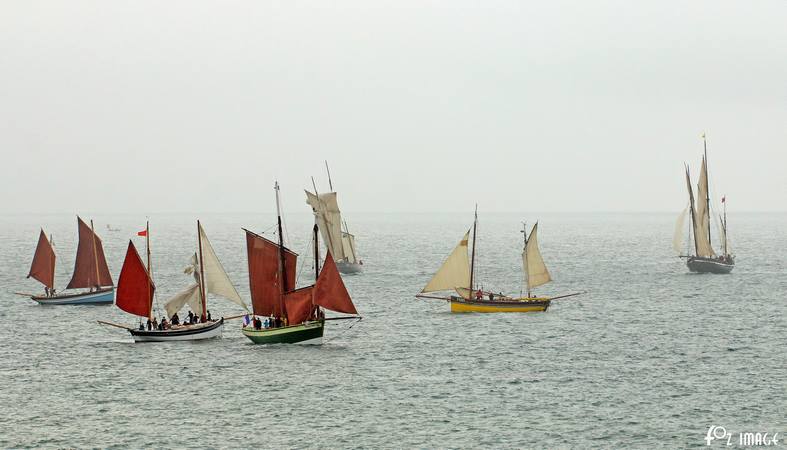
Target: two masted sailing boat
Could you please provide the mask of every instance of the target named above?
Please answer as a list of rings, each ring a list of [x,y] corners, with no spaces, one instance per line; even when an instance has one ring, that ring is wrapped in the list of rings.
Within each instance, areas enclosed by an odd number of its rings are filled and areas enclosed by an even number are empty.
[[[524,246],[522,254],[524,283],[526,296],[514,297],[483,290],[475,284],[475,265],[477,218],[477,211],[472,228],[468,230],[440,268],[416,297],[443,300],[450,302],[452,312],[458,313],[467,312],[530,312],[547,310],[552,300],[578,295],[572,294],[555,297],[538,297],[532,295],[532,288],[551,282],[551,278],[538,247],[538,223],[534,225],[528,237],[526,226],[522,231],[524,235]],[[439,291],[452,291],[458,295],[439,296],[431,294]],[[472,245],[468,257],[468,249],[472,230]]]
[[[209,320],[207,302],[209,294],[218,295],[248,310],[222,265],[209,241],[201,223],[197,220],[197,243],[198,248],[185,272],[194,276],[195,283],[177,294],[166,302],[165,309],[170,320],[187,303],[195,316],[199,318],[196,323],[174,324],[165,329],[146,329],[141,320],[138,328],[121,326],[129,331],[135,342],[187,341],[208,339],[221,336],[225,319]],[[153,321],[153,305],[155,286],[152,275],[150,257],[150,240],[149,225],[143,233],[146,238],[147,250],[147,267],[143,262],[132,241],[130,240],[118,284],[116,304],[120,309],[130,314]],[[111,325],[117,325],[106,322],[100,322]]]
[[[346,274],[361,273],[363,268],[363,261],[359,258],[355,241],[355,236],[349,232],[346,220],[342,220],[337,200],[337,194],[333,189],[330,173],[326,161],[326,169],[328,173],[330,192],[320,194],[314,185],[315,193],[306,190],[307,202],[312,208],[322,237],[328,252],[334,258],[339,271]]]
[[[704,153],[697,188],[696,202],[693,192],[688,164],[685,168],[685,174],[689,199],[689,204],[679,217],[673,242],[673,246],[678,254],[682,254],[681,247],[683,239],[683,226],[687,211],[691,217],[691,228],[687,247],[691,247],[692,235],[693,237],[693,255],[690,249],[681,257],[685,259],[690,272],[727,274],[733,270],[735,263],[734,256],[730,254],[727,231],[726,197],[722,199],[723,213],[719,218],[719,237],[722,251],[719,256],[714,249],[711,242],[711,206],[709,190],[707,160],[707,142],[703,133]]]
[[[319,225],[315,224],[313,231],[315,262],[315,284],[299,288],[296,287],[297,254],[284,246],[278,182],[275,187],[277,214],[277,243],[246,229],[249,281],[254,316],[272,317],[285,326],[265,328],[244,325],[241,332],[255,344],[297,343],[306,344],[321,344],[326,320],[347,319],[360,319],[331,254],[327,254],[321,271],[319,267]],[[326,319],[323,309],[349,314],[348,316]]]
[[[94,231],[92,219],[89,226],[77,216],[79,242],[77,249],[73,275],[64,292],[58,294],[55,289],[55,269],[56,257],[53,245],[42,228],[28,277],[35,279],[43,284],[45,288],[45,295],[32,295],[31,299],[41,304],[53,305],[112,304],[114,299],[114,290],[112,278],[105,257],[101,240]],[[88,289],[80,291],[70,291],[68,290]]]

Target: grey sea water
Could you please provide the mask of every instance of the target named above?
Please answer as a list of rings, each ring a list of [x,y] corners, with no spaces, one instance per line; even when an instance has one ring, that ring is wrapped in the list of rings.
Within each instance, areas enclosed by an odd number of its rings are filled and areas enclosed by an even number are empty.
[[[785,365],[787,295],[787,214],[731,214],[730,231],[738,264],[732,275],[692,275],[672,253],[673,214],[480,214],[477,279],[491,290],[517,293],[521,288],[521,219],[540,220],[540,245],[555,282],[537,289],[537,293],[557,294],[588,290],[585,295],[557,302],[544,314],[451,315],[447,303],[413,298],[472,223],[471,214],[429,215],[353,214],[348,217],[365,263],[365,273],[344,279],[364,320],[350,329],[348,320],[329,324],[324,346],[254,346],[239,332],[240,322],[229,323],[222,339],[199,343],[133,344],[126,331],[96,324],[99,319],[134,325],[136,320],[112,306],[43,307],[13,292],[41,290],[26,277],[40,225],[53,234],[58,256],[57,285],[66,285],[73,263],[76,235],[76,217],[64,215],[2,216],[0,226],[0,447],[171,447],[175,448],[306,447],[351,448],[388,447],[535,447],[700,447],[711,424],[733,431],[787,432],[787,371]],[[195,247],[197,215],[160,215],[151,217],[152,246],[159,304],[190,281],[182,271]],[[199,216],[217,252],[243,297],[249,299],[243,227],[271,233],[272,215],[203,215]],[[95,214],[94,218],[116,281],[127,244],[144,227],[144,217]],[[288,215],[287,232],[291,248],[303,255],[299,282],[311,282],[310,215]],[[212,298],[209,307],[215,317],[240,313],[235,304]]]

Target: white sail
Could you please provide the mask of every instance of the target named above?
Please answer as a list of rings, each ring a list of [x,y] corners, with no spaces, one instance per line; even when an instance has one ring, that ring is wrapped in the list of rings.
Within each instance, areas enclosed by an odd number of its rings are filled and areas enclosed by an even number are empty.
[[[536,287],[547,283],[551,281],[551,277],[544,262],[538,246],[537,233],[538,224],[536,223],[531,232],[522,254],[523,262],[523,269],[526,282],[529,288]]]
[[[678,255],[682,254],[683,249],[684,237],[685,219],[686,219],[689,206],[687,205],[682,211],[678,217],[676,222],[673,239],[673,249]]]
[[[445,290],[453,290],[458,287],[470,287],[470,263],[468,255],[468,243],[470,231],[468,231],[462,239],[422,291],[424,293]]]
[[[307,202],[313,209],[321,235],[326,246],[336,261],[344,260],[346,256],[344,250],[342,241],[341,216],[338,206],[336,193],[332,192],[316,195],[306,190],[307,198]]]
[[[205,279],[205,289],[207,293],[220,296],[237,304],[248,311],[248,307],[242,299],[234,286],[214,251],[201,225],[199,225],[200,240],[202,245],[201,249],[203,270]]]
[[[697,199],[697,203],[695,215],[695,238],[698,256],[703,257],[714,257],[715,253],[710,242],[710,214],[708,202],[708,181],[706,163],[704,157],[703,159],[698,184]]]
[[[199,284],[195,284],[176,294],[165,303],[165,310],[170,318],[186,304],[188,304],[193,312],[199,317],[203,314],[200,296]]]
[[[347,259],[350,263],[357,264],[359,260],[356,250],[355,244],[354,235],[344,232],[342,234],[342,242],[344,253]]]

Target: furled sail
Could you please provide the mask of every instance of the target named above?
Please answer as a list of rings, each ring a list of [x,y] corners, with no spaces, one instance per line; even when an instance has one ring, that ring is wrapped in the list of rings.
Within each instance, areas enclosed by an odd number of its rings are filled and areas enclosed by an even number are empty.
[[[678,217],[676,223],[673,238],[673,250],[679,255],[682,253],[684,240],[684,235],[685,221],[687,214],[689,206],[687,205],[682,211]]]
[[[112,286],[113,282],[109,270],[105,257],[101,240],[85,222],[81,218],[77,217],[78,221],[78,231],[79,239],[73,276],[66,289],[79,288],[88,288],[106,286]]]
[[[331,253],[329,253],[326,257],[322,268],[314,286],[313,297],[314,304],[333,311],[357,315],[357,311],[343,282]]]
[[[116,305],[122,310],[135,315],[143,317],[149,317],[151,312],[153,298],[155,290],[155,286],[133,243],[130,241],[120,275],[116,295]]]
[[[322,237],[329,251],[336,260],[344,260],[346,256],[343,245],[341,223],[341,216],[337,200],[337,194],[332,192],[316,195],[306,190],[307,198],[307,203],[312,207]]]
[[[283,294],[295,288],[297,254],[285,248],[284,253],[285,268],[284,266],[285,279],[283,285],[279,280],[279,266],[280,262],[279,245],[248,230],[246,230],[249,279],[253,311],[255,315],[285,317],[286,315]]]
[[[453,290],[458,287],[470,287],[470,263],[468,255],[468,244],[470,232],[469,230],[445,261],[426,286],[422,289],[422,293],[446,290]]]
[[[711,257],[715,256],[715,252],[712,247],[710,239],[710,215],[708,197],[708,180],[706,162],[703,158],[698,184],[697,201],[695,216],[695,239],[697,243],[697,255],[701,257]]]
[[[356,250],[354,235],[350,234],[346,232],[342,232],[342,243],[344,251],[345,256],[349,262],[355,264],[359,263],[359,259]]]
[[[218,295],[239,305],[248,311],[248,307],[242,299],[234,286],[218,258],[200,223],[198,225],[198,230],[200,234],[201,250],[203,270],[205,279],[205,289],[207,293]]]
[[[29,273],[27,278],[34,278],[50,289],[54,287],[56,255],[52,246],[42,228],[40,232],[39,239]]]
[[[537,233],[538,224],[536,223],[531,231],[522,254],[524,274],[528,287],[531,288],[545,284],[551,281],[550,275],[544,262],[538,246]]]

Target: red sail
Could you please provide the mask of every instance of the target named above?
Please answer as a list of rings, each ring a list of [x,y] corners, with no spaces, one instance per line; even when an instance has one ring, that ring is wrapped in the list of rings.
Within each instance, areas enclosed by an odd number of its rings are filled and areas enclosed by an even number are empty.
[[[339,273],[330,251],[327,256],[322,269],[314,286],[314,304],[322,306],[333,311],[357,315],[358,314]]]
[[[122,310],[135,315],[143,317],[149,317],[150,315],[155,286],[148,273],[132,241],[130,241],[122,269],[120,275],[116,293],[116,305]]]
[[[106,261],[101,240],[91,229],[87,224],[78,217],[79,244],[78,245],[73,276],[66,289],[106,286],[112,286],[113,282]]]
[[[52,247],[46,235],[42,229],[40,233],[38,243],[27,279],[31,277],[37,280],[49,288],[54,288],[54,277],[56,256]]]
[[[310,318],[315,307],[313,301],[313,290],[314,286],[309,286],[287,293],[284,297],[286,305],[287,319],[289,325],[294,325],[302,323]]]
[[[285,317],[286,313],[282,293],[291,290],[295,285],[297,254],[284,248],[286,281],[285,286],[280,286],[279,273],[280,256],[279,251],[279,245],[248,230],[244,230],[247,238],[247,251],[250,287],[254,315]]]

